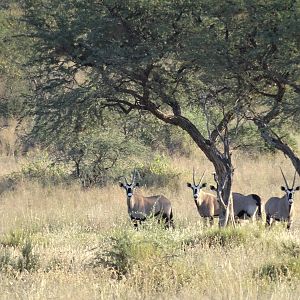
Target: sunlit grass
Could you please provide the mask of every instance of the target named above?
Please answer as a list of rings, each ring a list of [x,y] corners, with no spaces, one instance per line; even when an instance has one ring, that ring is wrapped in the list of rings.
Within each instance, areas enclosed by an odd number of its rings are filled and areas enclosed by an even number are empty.
[[[296,195],[296,220],[294,228],[289,233],[279,224],[270,230],[266,230],[263,223],[245,225],[236,229],[230,228],[219,230],[216,224],[213,228],[207,228],[199,217],[190,191],[186,186],[186,182],[191,180],[193,165],[200,175],[206,170],[205,180],[209,183],[213,183],[211,174],[214,168],[200,155],[195,155],[195,159],[178,157],[172,161],[182,183],[164,188],[140,189],[144,194],[161,193],[172,200],[176,230],[165,230],[151,219],[138,230],[134,230],[129,222],[124,191],[115,184],[101,189],[96,188],[84,190],[78,185],[62,186],[42,186],[34,182],[21,182],[15,187],[2,192],[0,196],[0,294],[2,299],[133,299],[145,298],[172,299],[296,299],[300,293],[299,282],[300,231],[299,195]],[[258,193],[265,202],[270,196],[281,195],[280,186],[282,182],[279,166],[282,166],[289,178],[293,176],[293,169],[288,160],[281,156],[265,156],[255,159],[246,157],[240,152],[234,158],[236,166],[234,182],[234,190],[246,193]],[[1,174],[5,175],[19,169],[19,163],[14,160],[3,159]]]

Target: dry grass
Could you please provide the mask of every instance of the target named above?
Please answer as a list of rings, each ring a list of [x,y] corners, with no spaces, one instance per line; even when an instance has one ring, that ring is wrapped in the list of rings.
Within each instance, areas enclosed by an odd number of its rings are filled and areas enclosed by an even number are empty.
[[[191,181],[191,171],[194,165],[200,176],[206,168],[206,181],[213,184],[211,175],[214,168],[200,155],[194,159],[174,158],[172,163],[180,175],[181,184],[158,190],[172,200],[176,227],[175,231],[166,231],[151,223],[140,231],[134,231],[129,224],[124,191],[116,185],[100,189],[83,190],[78,186],[65,186],[43,187],[33,182],[25,182],[0,196],[0,268],[0,299],[137,299],[141,298],[180,299],[298,299],[300,294],[298,268],[291,276],[281,273],[275,281],[260,271],[267,264],[289,263],[300,255],[299,221],[289,234],[280,225],[269,231],[265,230],[263,225],[250,224],[236,230],[230,229],[224,231],[222,236],[223,246],[220,246],[215,238],[221,234],[217,227],[212,230],[204,227],[195,209],[190,190],[186,186],[186,181]],[[265,200],[272,195],[281,195],[280,186],[282,182],[279,166],[283,167],[288,177],[293,177],[293,170],[289,161],[280,155],[257,158],[248,158],[240,153],[235,156],[236,169],[235,173],[234,190],[249,193],[256,192]],[[7,159],[1,159],[1,176],[19,169],[19,162]],[[32,247],[28,255],[28,260],[31,264],[24,268],[26,257],[22,252],[28,244]],[[295,201],[298,219],[300,219],[300,194]],[[151,194],[153,190],[143,189],[144,194]]]

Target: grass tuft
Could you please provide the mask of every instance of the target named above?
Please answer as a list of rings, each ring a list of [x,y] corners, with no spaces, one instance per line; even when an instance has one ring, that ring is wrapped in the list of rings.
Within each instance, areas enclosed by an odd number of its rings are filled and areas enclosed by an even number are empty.
[[[260,279],[264,279],[270,281],[280,281],[285,280],[292,281],[290,280],[300,279],[300,259],[290,259],[290,260],[284,263],[267,263],[257,270],[254,271],[254,276],[259,278]]]

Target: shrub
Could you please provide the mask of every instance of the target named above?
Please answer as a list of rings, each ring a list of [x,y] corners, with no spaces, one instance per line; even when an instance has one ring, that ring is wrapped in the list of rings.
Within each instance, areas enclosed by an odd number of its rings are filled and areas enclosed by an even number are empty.
[[[30,180],[37,181],[42,184],[46,185],[50,183],[53,184],[57,184],[67,182],[70,180],[70,173],[68,169],[67,165],[60,163],[54,163],[50,156],[47,152],[41,152],[37,154],[25,164],[23,165],[20,173],[18,174],[20,178]]]
[[[254,271],[254,276],[259,278],[260,279],[265,279],[269,281],[274,281],[291,280],[294,278],[300,279],[300,260],[299,258],[297,259],[291,259],[286,262],[280,263],[267,263],[257,270]]]
[[[202,233],[192,237],[185,240],[185,244],[189,246],[193,246],[197,244],[201,244],[202,246],[206,246],[214,248],[215,247],[229,247],[229,248],[243,244],[245,244],[249,239],[249,234],[242,228],[234,228],[228,227],[226,228],[217,228],[209,229]]]
[[[16,264],[18,272],[28,271],[28,272],[36,270],[37,266],[38,268],[39,259],[38,261],[38,256],[34,254],[33,250],[33,246],[31,242],[31,241],[28,240],[24,245],[21,250],[21,257],[20,255],[18,259]]]
[[[9,250],[5,248],[2,248],[0,254],[0,271],[5,272],[6,272],[10,269],[15,267],[15,263],[14,263],[13,259]]]
[[[169,231],[164,229],[163,225],[156,223],[156,220],[148,220],[138,231],[131,229],[124,229],[115,231],[112,236],[108,237],[104,248],[102,244],[101,250],[97,254],[93,264],[95,266],[102,265],[114,271],[120,279],[133,271],[133,269],[142,267],[153,261],[164,261],[167,257],[171,257],[175,252],[182,248],[181,241],[175,241]]]
[[[283,241],[282,244],[282,248],[281,252],[284,254],[289,256],[293,258],[299,258],[300,256],[300,246],[297,242],[289,240],[287,241]]]
[[[179,173],[171,167],[171,163],[169,159],[164,155],[160,155],[158,154],[154,156],[153,160],[149,162],[145,165],[139,168],[139,172],[143,184],[149,187],[155,186],[156,187],[163,187],[167,186],[171,184],[175,186],[179,184]]]
[[[23,245],[20,250],[20,255],[15,255],[17,254],[12,255],[12,253],[11,249],[7,248],[7,247],[0,249],[0,271],[4,271],[5,272],[13,270],[18,272],[22,272],[27,271],[27,272],[34,271],[36,270],[39,264],[39,260],[37,255],[35,254],[34,253],[34,248],[31,241],[27,240]]]
[[[5,246],[16,247],[20,246],[20,245],[24,244],[24,241],[30,236],[30,232],[27,231],[22,229],[15,229],[14,231],[10,231],[9,233],[5,235],[1,241],[1,244]]]

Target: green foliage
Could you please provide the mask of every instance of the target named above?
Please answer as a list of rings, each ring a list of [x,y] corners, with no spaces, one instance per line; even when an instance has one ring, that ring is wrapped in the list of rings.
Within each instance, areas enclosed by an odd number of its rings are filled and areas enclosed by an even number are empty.
[[[5,246],[13,247],[17,247],[23,245],[26,239],[29,237],[30,233],[21,229],[16,229],[12,231],[11,231],[7,234],[4,237],[1,241],[1,244]]]
[[[38,256],[34,253],[34,248],[31,242],[32,241],[27,240],[23,246],[21,250],[21,256],[18,258],[17,263],[17,268],[19,272],[23,272],[26,271],[28,272],[36,270],[38,266],[39,262]]]
[[[24,95],[29,93],[30,89],[28,79],[25,72],[24,63],[28,61],[29,54],[28,56],[30,40],[24,36],[24,24],[21,24],[19,19],[22,13],[18,5],[19,4],[12,3],[16,1],[11,1],[2,7],[0,5],[0,49],[1,47],[0,56],[0,97],[1,101],[0,108],[0,116],[5,117],[20,117],[24,111]],[[17,34],[19,38],[15,38]]]
[[[187,156],[191,154],[190,145],[191,141],[188,135],[182,130],[168,124],[165,124],[151,115],[143,114],[143,120],[138,119],[135,121],[131,119],[130,122],[131,124],[130,129],[136,138],[138,140],[153,151],[158,152],[169,153],[170,155],[175,154],[183,155]],[[202,121],[199,117],[198,112],[194,110],[189,116],[193,116],[193,120]]]
[[[299,258],[297,259],[293,258],[295,259],[291,259],[284,263],[268,263],[264,265],[258,270],[254,271],[254,276],[258,276],[259,279],[263,279],[271,281],[279,281],[286,280],[299,279],[300,277],[300,262]]]
[[[35,254],[33,245],[30,239],[21,242],[19,241],[14,241],[14,244],[8,245],[4,248],[0,248],[0,270],[4,272],[31,272],[37,270],[39,266],[39,260],[38,255]],[[9,246],[20,247],[20,255],[13,254]]]
[[[24,179],[28,180],[37,181],[43,185],[65,183],[63,182],[68,182],[70,174],[67,164],[56,164],[47,152],[40,152],[34,155],[34,157],[28,160],[28,162],[23,165],[20,173],[15,174],[16,179]]]
[[[184,243],[188,246],[194,246],[198,244],[202,245],[202,246],[214,248],[218,247],[227,248],[237,247],[241,245],[245,245],[251,238],[253,233],[249,233],[248,231],[243,228],[235,228],[227,227],[222,229],[216,228],[209,229],[188,239],[186,239]]]
[[[153,159],[143,166],[138,169],[141,177],[142,183],[143,184],[149,187],[153,186],[160,187],[164,187],[170,185],[176,188],[179,183],[179,173],[175,171],[171,165],[170,160],[167,156],[163,155],[156,154]]]
[[[15,268],[15,263],[9,250],[5,248],[1,248],[0,251],[0,271],[3,272],[9,272],[14,266]]]
[[[72,165],[71,167],[73,176],[80,179],[84,187],[89,187],[95,185],[102,186],[121,176],[119,175],[129,168],[132,169],[132,165],[138,154],[141,160],[147,154],[147,150],[139,141],[132,137],[121,133],[117,131],[117,124],[111,127],[108,125],[99,129],[92,129],[86,130],[80,134],[72,136],[67,139],[61,138],[52,149],[53,155],[58,162],[66,162]]]
[[[139,269],[146,269],[148,264],[152,265],[156,262],[163,265],[164,263],[172,261],[176,252],[179,253],[181,246],[181,242],[176,240],[161,224],[157,224],[156,220],[150,219],[140,228],[140,231],[126,228],[121,230],[116,230],[106,243],[106,248],[103,244],[93,263],[94,266],[103,265],[115,272],[118,276],[118,278],[129,275]]]
[[[293,258],[300,258],[300,247],[299,243],[296,242],[292,240],[287,240],[289,241],[284,241],[282,244],[282,249],[281,253]]]

